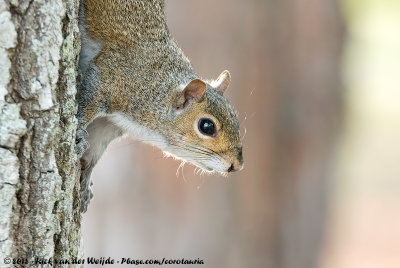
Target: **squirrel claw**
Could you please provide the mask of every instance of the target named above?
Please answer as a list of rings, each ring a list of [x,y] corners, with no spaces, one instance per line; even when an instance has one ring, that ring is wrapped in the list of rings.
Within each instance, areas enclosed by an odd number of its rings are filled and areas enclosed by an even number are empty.
[[[86,140],[86,139],[88,136],[88,132],[84,129],[80,127],[79,127],[76,132],[76,151],[79,159],[80,158],[84,155],[83,154],[89,146],[89,144]]]
[[[91,187],[93,184],[92,179],[91,181],[90,176],[92,168],[91,166],[87,166],[87,164],[83,163],[82,166],[80,182],[80,209],[82,213],[86,212],[91,199],[94,197]]]
[[[89,188],[85,190],[81,190],[80,195],[80,210],[83,214],[84,213],[86,212],[91,199],[92,199],[94,195],[92,190],[89,186]]]
[[[79,141],[83,139],[86,139],[88,137],[88,133],[84,128],[80,127],[79,127],[76,132],[76,140]]]
[[[89,146],[89,143],[85,140],[80,140],[76,145],[76,152],[78,156],[78,158],[81,158],[86,150]]]

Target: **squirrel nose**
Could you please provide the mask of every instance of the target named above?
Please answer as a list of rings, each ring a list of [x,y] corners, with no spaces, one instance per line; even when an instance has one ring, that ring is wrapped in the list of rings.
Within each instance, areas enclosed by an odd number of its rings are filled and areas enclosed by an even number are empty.
[[[239,171],[243,169],[243,163],[232,163],[230,167],[228,168],[227,172],[230,172]]]
[[[243,162],[242,149],[241,147],[238,151],[238,156],[236,160],[235,159],[229,168],[228,168],[227,172],[231,172],[238,171],[243,169]]]
[[[233,164],[230,164],[232,165],[228,168],[227,172],[230,172],[235,171],[234,168]]]

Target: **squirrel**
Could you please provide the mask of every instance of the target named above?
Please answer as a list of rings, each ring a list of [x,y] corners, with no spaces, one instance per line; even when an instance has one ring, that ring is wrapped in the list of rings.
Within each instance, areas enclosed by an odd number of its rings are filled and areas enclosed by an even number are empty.
[[[79,16],[79,25],[82,43],[79,62],[80,78],[76,98],[78,102],[76,144],[77,154],[81,161],[80,193],[81,211],[86,212],[90,200],[93,196],[90,177],[92,170],[110,142],[116,138],[126,134],[136,139],[160,148],[167,155],[191,163],[205,171],[225,173],[243,169],[242,147],[237,114],[223,94],[231,82],[230,72],[224,70],[215,81],[204,81],[195,73],[188,59],[174,41],[167,27],[163,0],[146,1],[142,0],[83,0],[80,5]]]

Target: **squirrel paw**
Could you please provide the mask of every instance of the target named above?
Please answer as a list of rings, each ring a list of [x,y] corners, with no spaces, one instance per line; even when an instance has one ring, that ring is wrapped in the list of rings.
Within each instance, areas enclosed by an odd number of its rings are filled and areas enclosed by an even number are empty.
[[[89,144],[86,140],[83,140],[79,141],[76,145],[76,150],[78,158],[81,158],[86,150],[89,146]]]
[[[84,213],[86,212],[91,199],[92,199],[94,195],[92,190],[90,186],[89,186],[85,189],[81,189],[80,194],[80,210],[83,214]],[[92,185],[93,183],[91,182],[90,184]]]
[[[89,144],[86,140],[88,133],[85,129],[79,127],[76,133],[76,149],[78,157],[81,158],[83,154],[89,146]]]
[[[91,169],[93,169],[89,166],[87,166],[87,164],[82,158],[81,161],[81,165],[83,169],[81,170],[80,187],[80,202],[81,206],[80,209],[82,213],[86,212],[91,199],[94,197],[91,187],[93,184],[92,180],[90,178]]]

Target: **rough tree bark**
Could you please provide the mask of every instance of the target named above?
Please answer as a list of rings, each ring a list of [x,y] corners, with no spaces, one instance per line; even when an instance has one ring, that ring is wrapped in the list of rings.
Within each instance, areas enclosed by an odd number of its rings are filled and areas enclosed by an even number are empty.
[[[32,258],[72,259],[74,257],[82,258],[82,245],[80,231],[81,216],[79,212],[78,186],[79,166],[75,152],[76,110],[75,96],[76,90],[76,61],[79,51],[79,43],[77,22],[78,0],[39,0],[35,1],[21,0],[0,0],[0,226],[0,267],[16,267],[6,264],[4,258],[26,258],[30,264],[21,266],[38,266],[31,263]]]

